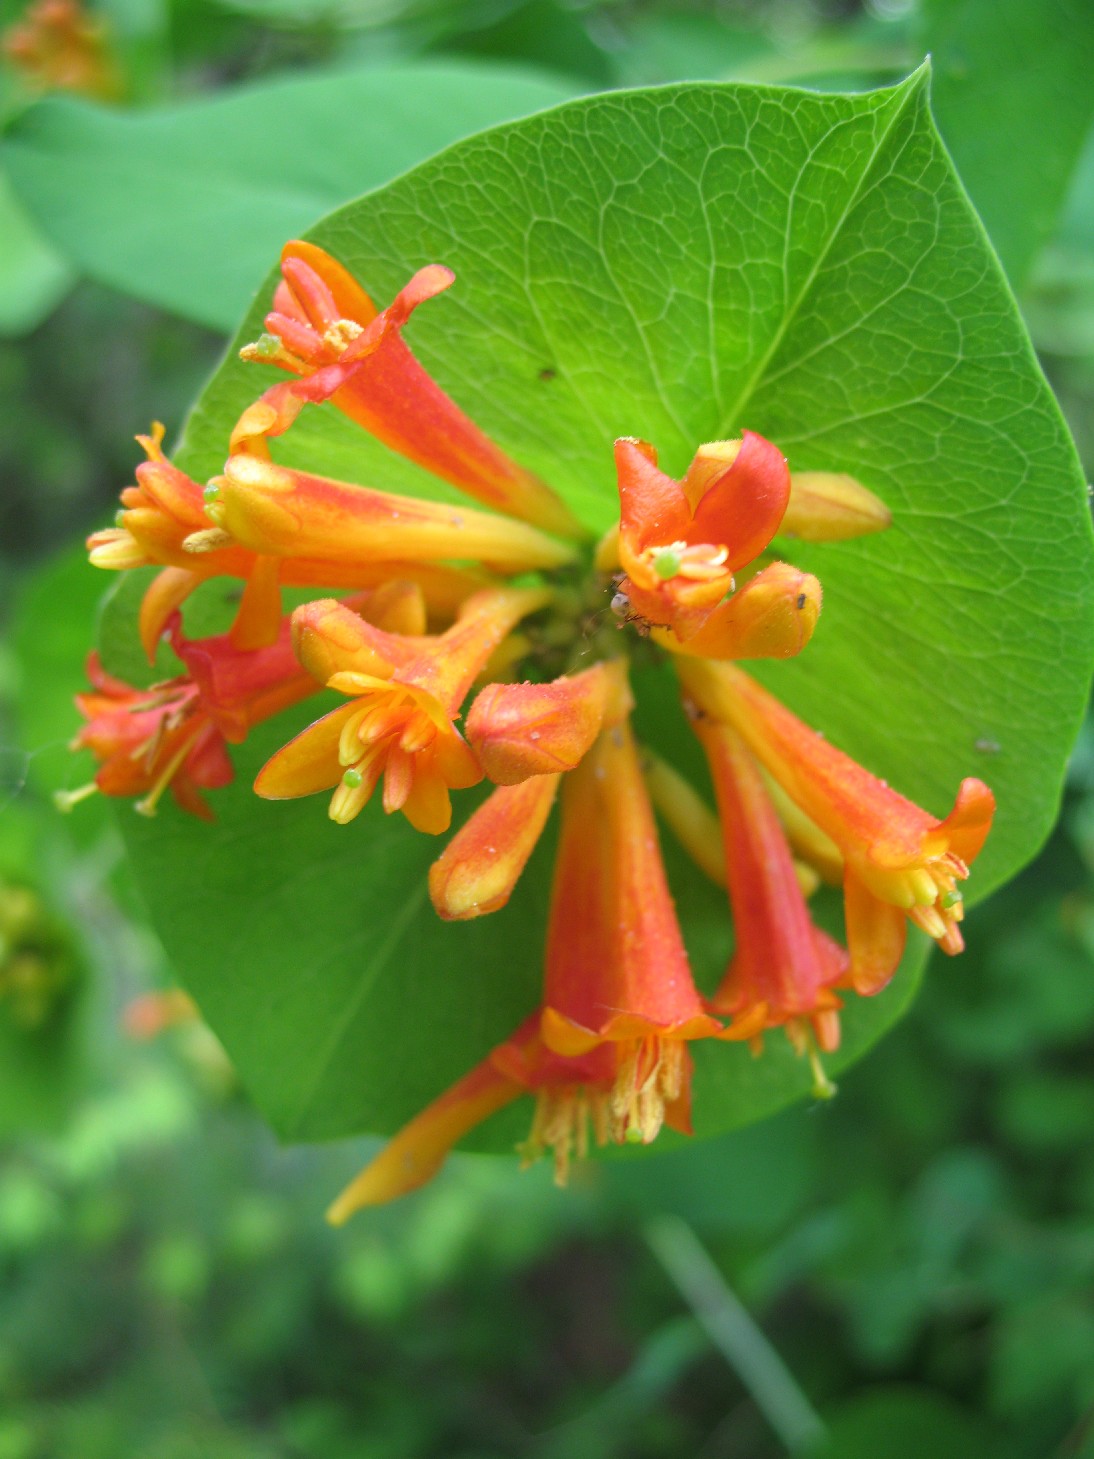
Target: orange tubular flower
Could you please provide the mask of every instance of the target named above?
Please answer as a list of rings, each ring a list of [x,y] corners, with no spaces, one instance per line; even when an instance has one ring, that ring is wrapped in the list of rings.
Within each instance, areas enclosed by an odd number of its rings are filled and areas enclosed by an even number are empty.
[[[152,815],[163,792],[168,787],[180,808],[209,821],[214,818],[200,791],[223,787],[234,777],[221,732],[201,708],[199,688],[184,677],[141,691],[105,673],[95,653],[88,658],[87,672],[95,692],[77,694],[75,703],[87,721],[72,743],[71,749],[89,748],[101,764],[91,785],[58,799],[66,807],[97,789],[110,796],[141,797],[135,808],[143,814]]]
[[[871,994],[883,987],[899,964],[905,940],[905,915],[953,955],[961,951],[962,898],[958,888],[990,831],[995,805],[991,790],[978,779],[963,779],[951,815],[940,821],[904,798],[821,737],[742,671],[730,665],[690,659],[677,661],[684,687],[700,713],[732,725],[789,796],[835,844],[845,859],[845,910],[851,983],[859,993]]]
[[[247,653],[236,649],[228,634],[191,641],[182,634],[180,617],[176,612],[170,625],[172,649],[185,666],[185,675],[139,690],[105,673],[95,653],[88,660],[88,675],[97,692],[77,695],[76,704],[88,722],[73,741],[72,749],[89,748],[102,763],[90,787],[60,797],[67,806],[95,789],[119,797],[141,796],[136,809],[151,816],[167,787],[181,808],[208,821],[214,817],[199,791],[219,788],[231,782],[234,772],[224,743],[242,743],[251,728],[321,690],[320,682],[298,662],[293,649],[290,620],[286,616],[274,645]],[[412,628],[425,618],[418,591],[412,584],[396,583],[346,601],[346,613],[365,612],[377,624]]]
[[[734,586],[733,572],[758,557],[776,532],[790,496],[790,474],[783,455],[764,438],[746,430],[740,443],[714,443],[721,452],[715,461],[708,456],[713,447],[701,448],[684,479],[678,482],[657,469],[657,451],[647,443],[626,437],[615,442],[621,509],[617,556],[626,576],[619,586],[632,614],[655,626],[670,628],[684,641],[695,635]]]
[[[119,78],[108,47],[105,26],[85,10],[78,0],[34,0],[21,20],[5,32],[0,43],[3,55],[34,84],[44,89],[68,91],[107,100],[115,98],[120,90]]]
[[[254,782],[257,793],[269,799],[293,798],[336,787],[330,809],[331,818],[344,825],[365,806],[382,775],[384,811],[402,810],[415,828],[434,835],[446,830],[452,817],[448,789],[471,787],[483,778],[482,768],[453,723],[467,692],[496,647],[521,619],[548,604],[551,590],[502,588],[481,591],[467,601],[453,626],[437,638],[410,639],[373,629],[333,600],[319,600],[293,613],[294,640],[300,661],[325,685],[351,697],[350,702],[310,726],[273,757]]]
[[[203,488],[168,461],[162,450],[163,427],[157,422],[150,437],[137,437],[149,458],[136,469],[137,484],[123,490],[117,527],[94,533],[87,539],[91,564],[104,569],[122,569],[156,564],[164,567],[147,590],[140,611],[139,632],[150,661],[169,618],[201,583],[218,575],[243,579],[247,585],[231,637],[236,648],[257,648],[275,642],[281,622],[280,586],[371,588],[394,577],[418,582],[431,609],[449,617],[467,595],[488,582],[482,575],[430,561],[400,560],[396,552],[402,538],[389,532],[385,540],[396,549],[381,561],[374,553],[357,559],[337,558],[327,561],[297,552],[287,556],[263,556],[210,525]]]
[[[564,782],[561,835],[553,889],[547,947],[542,1038],[549,1050],[567,1057],[578,1057],[607,1044],[616,1060],[609,1110],[609,1130],[615,1140],[652,1141],[665,1121],[673,1128],[689,1132],[691,1060],[685,1044],[691,1039],[721,1035],[721,1025],[706,1012],[693,982],[661,859],[654,820],[631,731],[625,721],[603,731],[590,752]]]
[[[755,1040],[766,1029],[782,1025],[798,1050],[810,1052],[817,1094],[832,1091],[820,1068],[813,1039],[826,1052],[839,1046],[838,998],[831,990],[848,969],[847,952],[813,924],[796,874],[789,844],[758,768],[737,732],[728,724],[702,718],[694,725],[709,762],[718,800],[737,947],[726,977],[708,1005],[714,1013],[732,1015],[731,1037]]]
[[[199,557],[187,552],[184,543],[189,536],[207,528],[202,487],[168,461],[162,449],[164,427],[156,421],[151,435],[136,437],[148,459],[136,468],[136,485],[123,489],[116,527],[95,532],[87,540],[91,565],[116,571],[153,564],[165,567],[147,590],[141,609],[139,626],[142,644],[150,660],[169,617],[204,579],[220,575],[248,578],[254,563],[254,555],[227,542]]]
[[[274,309],[265,320],[269,334],[240,352],[243,359],[275,364],[303,378],[293,387],[299,398],[319,402],[327,399],[386,445],[489,506],[563,535],[582,536],[586,533],[561,500],[543,481],[511,460],[460,409],[420,365],[400,335],[413,310],[454,283],[452,271],[435,264],[421,269],[381,313],[347,269],[316,245],[293,240],[282,250],[282,281],[275,294]]]
[[[214,816],[199,792],[228,785],[235,775],[224,742],[241,743],[251,727],[319,690],[320,685],[297,661],[292,651],[288,619],[278,640],[272,647],[249,654],[236,651],[226,636],[196,640],[183,638],[177,616],[172,625],[172,647],[187,667],[187,674],[143,690],[137,689],[105,673],[94,653],[88,661],[88,676],[98,692],[76,695],[76,703],[88,722],[73,741],[72,749],[89,748],[101,762],[92,786],[62,799],[66,804],[95,788],[110,796],[141,797],[135,808],[143,814],[152,815],[168,786],[179,807],[208,821]]]
[[[456,1142],[491,1115],[527,1092],[537,1095],[537,1107],[529,1140],[521,1147],[526,1163],[534,1161],[548,1148],[553,1149],[556,1184],[565,1185],[572,1155],[583,1158],[587,1152],[590,1121],[598,1144],[607,1143],[610,1121],[610,1102],[615,1073],[614,1053],[606,1044],[577,1057],[558,1056],[545,1046],[539,1032],[540,1013],[528,1018],[507,1041],[497,1046],[480,1064],[409,1122],[334,1202],[326,1215],[332,1224],[341,1225],[360,1208],[389,1202],[423,1185],[435,1175]]]
[[[477,697],[467,718],[467,736],[484,770],[499,786],[458,832],[430,871],[430,893],[436,912],[446,920],[465,920],[496,911],[506,904],[544,828],[563,772],[572,771],[591,747],[604,724],[618,724],[634,708],[622,660],[600,663],[573,677],[564,676],[548,684],[488,685]]]
[[[469,560],[495,562],[512,571],[558,567],[574,558],[574,549],[524,523],[483,511],[374,490],[283,467],[249,451],[230,455],[223,475],[209,482],[206,516],[241,546],[270,558],[301,558],[330,565],[332,571],[362,562]]]

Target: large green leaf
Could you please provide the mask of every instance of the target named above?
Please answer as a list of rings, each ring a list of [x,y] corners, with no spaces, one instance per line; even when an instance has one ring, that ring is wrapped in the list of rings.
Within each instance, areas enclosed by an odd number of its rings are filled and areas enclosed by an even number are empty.
[[[824,579],[826,607],[813,642],[798,661],[766,666],[763,677],[830,737],[938,815],[946,812],[962,775],[982,774],[999,796],[998,823],[969,885],[974,898],[1000,883],[1033,853],[1054,817],[1065,756],[1078,724],[1091,663],[1091,539],[1082,476],[997,264],[930,121],[925,72],[896,89],[852,97],[703,84],[597,97],[470,139],[318,225],[311,236],[342,257],[382,299],[430,259],[455,268],[458,287],[414,318],[412,344],[449,390],[515,455],[556,483],[595,531],[616,513],[611,439],[637,433],[658,444],[667,469],[681,472],[697,443],[751,427],[779,443],[795,469],[849,470],[892,505],[892,530],[851,544],[786,550]],[[135,862],[162,937],[259,1103],[284,1135],[303,1137],[392,1128],[481,1056],[537,1003],[550,852],[542,846],[507,910],[464,927],[437,924],[424,897],[424,872],[440,846],[372,807],[347,830],[328,824],[322,800],[263,805],[246,788],[256,767],[293,726],[274,723],[240,753],[238,783],[218,797],[221,825],[215,832],[167,811],[155,824],[122,814]],[[738,1049],[700,1047],[696,1107],[700,1134],[747,1122],[800,1094],[807,1078],[780,1038],[759,1061]],[[325,408],[308,410],[282,444],[282,459],[381,484],[425,488],[426,479]],[[206,392],[188,427],[181,458],[199,478],[220,469],[233,419],[275,373],[229,359]],[[722,897],[670,852],[670,872],[698,978],[708,987],[721,971],[731,935]],[[642,675],[640,730],[680,764],[697,760],[664,670]],[[852,1058],[901,1012],[912,992],[923,951],[917,944],[892,989],[848,1009],[846,1055]],[[504,1142],[527,1115],[521,1110],[483,1132],[486,1144]],[[132,608],[112,615],[107,645],[132,629]],[[262,305],[243,324],[240,340],[260,332]]]
[[[261,84],[210,99],[128,113],[73,99],[51,98],[27,110],[13,125],[1,151],[19,197],[54,245],[81,271],[124,292],[218,329],[232,329],[279,244],[311,224],[318,215],[387,180],[468,132],[555,104],[573,94],[573,84],[481,63],[449,61],[343,72]]]

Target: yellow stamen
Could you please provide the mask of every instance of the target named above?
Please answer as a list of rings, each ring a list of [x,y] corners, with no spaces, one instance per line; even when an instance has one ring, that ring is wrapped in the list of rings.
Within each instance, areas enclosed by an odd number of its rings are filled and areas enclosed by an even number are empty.
[[[814,1098],[826,1100],[834,1097],[837,1092],[837,1086],[831,1080],[824,1069],[814,1032],[805,1018],[792,1018],[785,1023],[785,1032],[796,1053],[807,1058],[812,1078],[811,1092]]]
[[[917,905],[908,911],[908,918],[931,937],[940,940],[947,935],[947,922],[939,910],[934,906],[925,906]]]
[[[342,318],[331,324],[322,336],[323,342],[340,354],[345,350],[348,344],[360,336],[363,332],[363,326],[353,320]]]
[[[53,794],[53,803],[57,810],[63,813],[70,813],[76,805],[98,792],[99,787],[93,781],[73,790],[56,790]]]
[[[925,906],[929,906],[935,902],[938,896],[938,887],[934,877],[927,868],[917,868],[907,873],[907,879],[916,903]]]
[[[606,1145],[609,1135],[608,1100],[602,1091],[573,1086],[558,1090],[544,1089],[537,1094],[535,1111],[529,1137],[517,1147],[523,1170],[538,1160],[548,1148],[553,1151],[554,1183],[561,1188],[567,1184],[573,1156],[583,1160],[588,1155],[590,1122],[594,1140],[598,1146]]]
[[[234,545],[234,540],[228,532],[218,527],[194,531],[183,540],[183,550],[193,554],[202,554],[222,549]],[[213,516],[215,508],[206,507],[207,514]]]
[[[678,1098],[683,1087],[686,1054],[682,1041],[651,1036],[622,1046],[617,1076],[607,1101],[611,1136],[617,1141],[649,1144],[655,1139],[664,1122],[666,1105]]]
[[[130,533],[123,528],[106,530],[96,534],[95,545],[89,550],[89,562],[95,567],[112,570],[121,570],[148,565],[150,560],[144,550]]]
[[[135,809],[142,815],[150,817],[155,816],[158,803],[167,787],[185,761],[193,746],[194,735],[190,734],[182,743],[170,758],[146,796],[135,804]],[[201,725],[199,721],[194,727],[194,734]]]
[[[814,1039],[811,1035],[808,1040],[807,1051],[812,1078],[812,1093],[814,1098],[825,1100],[833,1098],[837,1092],[837,1085],[831,1081],[824,1068]]]

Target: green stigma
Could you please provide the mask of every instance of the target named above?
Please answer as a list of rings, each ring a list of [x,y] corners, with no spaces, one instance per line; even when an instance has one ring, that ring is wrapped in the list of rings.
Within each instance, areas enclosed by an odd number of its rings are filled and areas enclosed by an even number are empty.
[[[643,1136],[641,1130],[636,1126],[628,1126],[625,1137],[626,1143],[633,1144],[643,1143]]]
[[[666,548],[657,552],[652,561],[653,568],[659,577],[666,580],[671,578],[679,572],[681,564],[680,556],[670,548]]]
[[[215,482],[211,482],[203,488],[203,497],[206,502],[212,502],[218,499],[220,492],[220,487]]]
[[[282,342],[277,336],[265,331],[250,347],[249,351],[253,357],[260,359],[272,359],[277,357],[282,349]]]
[[[940,901],[941,908],[945,910],[949,910],[958,905],[963,901],[961,891],[955,889],[941,896]]]
[[[350,788],[354,789],[359,787],[363,782],[363,776],[361,771],[355,768],[350,768],[345,771],[342,778],[345,785]]]

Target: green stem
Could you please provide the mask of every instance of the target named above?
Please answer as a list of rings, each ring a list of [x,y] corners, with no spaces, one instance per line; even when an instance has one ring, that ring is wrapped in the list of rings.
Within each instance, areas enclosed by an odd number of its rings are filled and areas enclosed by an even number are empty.
[[[773,1346],[729,1286],[690,1226],[677,1217],[665,1215],[648,1222],[645,1231],[646,1241],[714,1344],[742,1381],[790,1454],[804,1454],[815,1448],[825,1436],[824,1425]]]

